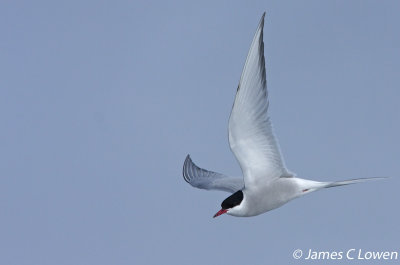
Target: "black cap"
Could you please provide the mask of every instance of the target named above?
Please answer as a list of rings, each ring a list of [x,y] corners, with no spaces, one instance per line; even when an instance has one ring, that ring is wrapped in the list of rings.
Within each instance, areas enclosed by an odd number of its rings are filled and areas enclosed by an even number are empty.
[[[222,209],[229,209],[234,207],[238,205],[242,202],[243,198],[243,194],[242,190],[239,190],[224,200],[221,205]]]

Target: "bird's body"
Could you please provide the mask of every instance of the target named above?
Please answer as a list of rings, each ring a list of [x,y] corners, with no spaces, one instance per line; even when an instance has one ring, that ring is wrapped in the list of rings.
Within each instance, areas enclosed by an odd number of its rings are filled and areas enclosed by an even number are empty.
[[[279,207],[296,198],[320,189],[356,183],[378,178],[368,178],[348,180],[339,182],[320,182],[298,178],[286,168],[279,146],[272,129],[272,125],[268,113],[269,100],[266,83],[263,35],[264,13],[259,24],[251,45],[237,90],[228,125],[230,147],[239,163],[243,173],[243,178],[234,178],[200,168],[193,163],[189,155],[186,158],[183,169],[184,180],[196,188],[221,190],[233,193],[221,204],[222,208],[214,217],[226,213],[233,216],[255,216]]]
[[[279,207],[293,199],[297,197],[302,195],[301,189],[297,182],[295,178],[280,178],[273,181],[265,183],[256,187],[252,188],[245,188],[242,190],[243,194],[243,199],[242,203],[238,206],[229,211],[228,214],[235,216],[255,216],[260,214],[274,209]]]

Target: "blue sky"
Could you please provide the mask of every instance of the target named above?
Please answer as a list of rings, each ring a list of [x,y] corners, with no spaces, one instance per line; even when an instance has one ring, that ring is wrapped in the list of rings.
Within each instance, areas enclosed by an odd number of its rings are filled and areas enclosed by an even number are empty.
[[[38,1],[1,1],[0,6],[0,211],[0,264],[307,264],[311,261],[292,259],[293,250],[341,251],[353,248],[375,251],[399,251],[400,217],[398,212],[400,109],[399,105],[400,39],[399,1],[196,1]],[[246,55],[258,22],[263,11],[267,12],[265,24],[265,52],[271,117],[287,166],[300,177],[324,181],[363,177],[391,176],[389,180],[324,190],[291,202],[281,208],[253,218],[212,217],[229,193],[195,190],[184,182],[181,173],[184,158],[188,152],[200,167],[240,177],[240,169],[227,143],[227,122]],[[374,264],[366,260],[351,263]],[[329,262],[347,264],[346,260]]]

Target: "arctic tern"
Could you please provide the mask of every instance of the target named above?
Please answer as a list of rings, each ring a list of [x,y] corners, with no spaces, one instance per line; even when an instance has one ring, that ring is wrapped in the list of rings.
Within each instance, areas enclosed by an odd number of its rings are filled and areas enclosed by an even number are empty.
[[[294,199],[321,189],[357,183],[380,178],[364,178],[333,182],[321,182],[298,178],[295,174],[289,171],[286,167],[272,129],[271,121],[268,114],[269,103],[266,82],[266,77],[264,53],[263,32],[265,11],[260,21],[249,50],[237,90],[228,125],[230,147],[240,165],[244,178],[235,178],[200,168],[193,163],[189,155],[187,156],[183,166],[183,174],[184,180],[194,187],[209,190],[220,190],[233,193],[221,203],[222,209],[217,212],[214,217],[224,214],[240,217],[246,217],[255,216],[277,208]]]

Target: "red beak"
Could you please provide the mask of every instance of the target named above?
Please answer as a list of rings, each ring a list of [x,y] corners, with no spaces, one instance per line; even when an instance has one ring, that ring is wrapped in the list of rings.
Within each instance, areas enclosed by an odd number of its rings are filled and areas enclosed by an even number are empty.
[[[228,210],[226,209],[222,209],[218,211],[213,217],[214,218],[226,213]]]

